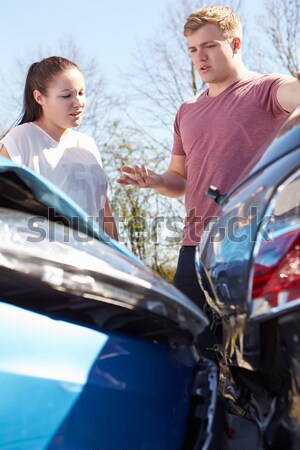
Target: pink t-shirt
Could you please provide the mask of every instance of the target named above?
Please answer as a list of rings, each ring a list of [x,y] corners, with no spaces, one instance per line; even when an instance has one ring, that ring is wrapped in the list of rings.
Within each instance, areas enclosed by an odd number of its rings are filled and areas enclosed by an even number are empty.
[[[188,100],[182,104],[176,116],[174,127],[174,142],[172,154],[187,156],[185,161],[187,178],[185,201],[186,213],[183,240],[183,245],[193,246],[198,244],[203,230],[218,208],[217,204],[204,194],[208,187],[213,184],[223,193],[228,192],[257,151],[268,141],[278,127],[289,114],[281,108],[276,98],[276,93],[279,86],[290,77],[275,74],[271,75],[264,75],[248,72],[242,79],[229,87],[216,97],[208,97],[207,90]]]

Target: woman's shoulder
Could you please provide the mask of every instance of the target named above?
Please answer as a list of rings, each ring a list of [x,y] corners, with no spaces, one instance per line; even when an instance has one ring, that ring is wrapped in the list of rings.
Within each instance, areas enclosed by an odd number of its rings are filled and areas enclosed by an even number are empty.
[[[25,123],[23,124],[17,125],[11,129],[10,129],[6,135],[7,136],[9,136],[15,139],[21,139],[24,137],[28,137],[34,134],[34,127],[33,127],[31,122],[27,123]]]
[[[12,160],[20,164],[28,166],[29,162],[29,156],[33,147],[32,143],[34,142],[34,135],[30,133],[31,127],[29,123],[25,123],[14,127],[1,139],[1,144],[5,146]]]

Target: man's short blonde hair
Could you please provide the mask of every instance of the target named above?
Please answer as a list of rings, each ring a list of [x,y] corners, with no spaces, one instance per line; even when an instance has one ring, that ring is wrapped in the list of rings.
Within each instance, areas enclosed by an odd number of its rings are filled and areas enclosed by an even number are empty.
[[[195,11],[190,14],[184,26],[184,36],[187,37],[197,30],[203,26],[207,24],[213,24],[218,25],[225,39],[228,39],[236,37],[242,37],[242,28],[239,16],[236,12],[225,6],[206,6]]]

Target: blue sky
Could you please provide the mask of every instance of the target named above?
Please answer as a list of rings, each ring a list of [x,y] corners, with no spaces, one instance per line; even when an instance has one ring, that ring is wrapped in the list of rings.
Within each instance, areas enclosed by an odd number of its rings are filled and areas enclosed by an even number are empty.
[[[107,76],[111,74],[113,79],[117,79],[118,70],[131,63],[131,53],[136,45],[136,41],[141,41],[152,36],[157,25],[161,23],[166,11],[167,5],[179,3],[179,0],[87,0],[83,1],[75,0],[6,0],[1,6],[1,33],[2,37],[0,41],[1,66],[0,70],[4,71],[13,66],[16,59],[36,53],[39,47],[46,48],[71,35],[75,38],[77,45],[85,52],[97,58]],[[263,5],[263,0],[243,0],[244,8],[248,23],[258,13],[262,11]]]
[[[1,7],[1,30],[2,38],[0,44],[2,69],[11,65],[14,59],[31,53],[40,46],[46,47],[57,42],[67,36],[72,35],[80,48],[97,58],[106,69],[114,70],[129,62],[131,48],[133,47],[136,39],[141,39],[145,36],[150,36],[154,24],[159,21],[167,4],[167,0],[152,0],[148,1],[128,0],[37,0],[6,0]]]

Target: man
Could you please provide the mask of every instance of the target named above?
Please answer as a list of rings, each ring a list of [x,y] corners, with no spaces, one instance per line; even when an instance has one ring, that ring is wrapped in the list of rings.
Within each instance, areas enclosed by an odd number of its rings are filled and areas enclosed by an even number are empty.
[[[241,54],[242,42],[242,28],[238,15],[229,8],[222,6],[208,6],[191,13],[184,27],[184,34],[187,38],[191,59],[202,79],[208,85],[208,89],[183,103],[176,116],[174,128],[174,142],[170,164],[166,172],[160,175],[148,169],[145,165],[121,168],[123,173],[118,182],[124,185],[132,185],[142,188],[154,188],[157,193],[173,197],[185,196],[186,215],[183,240],[174,281],[175,285],[199,305],[204,306],[204,299],[198,283],[195,271],[195,249],[200,240],[204,228],[217,209],[217,205],[204,194],[210,185],[216,185],[222,192],[228,192],[253,156],[266,142],[291,111],[300,103],[300,82],[291,76],[275,75],[263,75],[248,71],[243,63]]]

